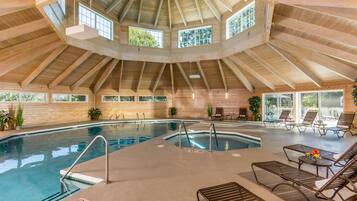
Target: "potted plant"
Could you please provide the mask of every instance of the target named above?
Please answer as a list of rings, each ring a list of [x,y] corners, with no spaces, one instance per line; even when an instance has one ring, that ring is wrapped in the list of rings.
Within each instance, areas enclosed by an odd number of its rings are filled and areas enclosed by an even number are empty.
[[[357,105],[357,79],[356,77],[354,84],[352,93],[353,99],[354,97],[354,103],[356,107]]]
[[[261,121],[261,113],[260,115],[259,111],[261,104],[261,98],[258,96],[254,96],[248,99],[250,106],[249,108],[250,110],[253,114],[253,120],[256,121]]]
[[[7,112],[3,110],[1,111],[0,112],[0,131],[4,131],[7,123],[8,123],[8,118],[9,120],[8,113],[5,113]]]
[[[208,116],[208,119],[211,120],[212,118],[213,112],[213,108],[211,104],[208,104],[207,112]]]
[[[99,120],[99,118],[102,114],[101,110],[97,108],[94,107],[92,108],[88,111],[88,116],[89,116],[91,120]]]
[[[14,105],[12,104],[11,103],[8,107],[8,120],[7,125],[8,123],[8,129],[13,130],[17,129],[16,128],[16,109]]]
[[[20,130],[22,127],[24,122],[23,113],[23,109],[22,105],[18,105],[16,116],[16,130]]]
[[[171,107],[170,110],[170,116],[175,118],[177,114],[177,108],[175,107]]]

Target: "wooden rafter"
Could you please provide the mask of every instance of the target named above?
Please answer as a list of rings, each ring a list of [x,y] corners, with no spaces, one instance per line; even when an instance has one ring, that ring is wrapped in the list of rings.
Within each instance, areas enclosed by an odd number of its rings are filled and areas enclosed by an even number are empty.
[[[96,83],[94,87],[94,93],[96,93],[100,90],[102,86],[114,69],[119,62],[119,60],[115,59],[113,59],[102,74],[101,75],[97,82]]]
[[[231,6],[225,2],[223,1],[225,0],[218,0],[219,3],[227,10],[231,12],[233,12],[232,6]]]
[[[160,0],[158,9],[156,14],[155,23],[154,21],[154,26],[157,26],[159,21],[159,18],[161,11],[164,0]]]
[[[248,91],[253,92],[254,92],[254,88],[253,86],[246,77],[241,71],[236,64],[234,64],[231,60],[227,58],[223,58],[222,60],[233,73],[241,82],[245,87]]]
[[[321,81],[316,74],[303,64],[296,58],[290,54],[277,47],[274,47],[272,44],[268,43],[267,44],[268,46],[281,57],[287,62],[291,64],[296,69],[302,73],[312,82],[316,85],[316,86],[321,87]]]
[[[170,75],[171,81],[172,95],[176,94],[175,93],[174,77],[173,66],[170,62]]]
[[[105,12],[108,14],[109,13],[115,8],[119,5],[122,0],[113,0],[111,4],[105,9]]]
[[[120,92],[122,83],[123,72],[124,68],[124,60],[122,60],[121,63],[120,69],[119,74],[120,72],[119,77],[118,90],[118,94]]]
[[[63,45],[63,41],[59,41],[55,42],[52,42],[43,46],[29,49],[18,54],[1,61],[0,62],[0,77],[13,70],[35,59],[40,56],[52,51],[57,48],[61,45]]]
[[[123,22],[123,21],[125,18],[132,5],[134,1],[135,0],[128,0],[128,1],[125,6],[119,18],[119,21],[122,22]]]
[[[8,14],[22,10],[36,6],[35,5],[35,1],[31,0],[0,0],[0,6],[1,4],[0,11],[0,16],[6,15]]]
[[[72,85],[71,84],[71,89],[73,90],[79,87],[86,81],[96,73],[100,71],[106,64],[108,64],[111,59],[110,57],[105,57],[95,66],[85,74],[78,80]]]
[[[169,23],[169,27],[171,30],[172,26],[172,21],[171,8],[171,4],[170,0],[167,0],[168,6],[167,4],[168,9],[168,13]]]
[[[200,18],[201,23],[203,23],[204,22],[203,17],[201,11],[200,5],[198,1],[199,0],[195,0],[195,4],[197,12]]]
[[[220,73],[224,86],[226,92],[228,92],[228,88],[227,83],[225,77],[225,76],[222,65],[220,60],[218,59],[217,61]]]
[[[162,65],[162,66],[160,70],[157,79],[156,77],[156,81],[155,83],[152,91],[153,91],[154,94],[156,90],[160,81],[166,66],[166,63],[165,63],[163,64]]]
[[[140,73],[138,80],[136,91],[137,93],[139,91],[142,80],[142,79],[144,72],[146,64],[146,62],[143,62]]]
[[[317,63],[327,68],[338,75],[348,80],[352,81],[357,77],[357,73],[356,69],[350,66],[345,64],[325,55],[306,49],[298,47],[282,41],[280,40],[274,39],[270,41],[274,46],[284,50],[294,55],[298,55],[316,63]]]
[[[269,1],[269,0],[265,2],[265,41],[268,42],[270,38],[270,35],[273,22],[273,18],[275,6],[274,0]]]
[[[308,0],[277,0],[278,3],[290,4],[291,5],[293,4],[305,6],[315,6],[330,7],[349,8],[357,8],[357,4],[355,0],[312,0],[314,1]]]
[[[245,71],[252,75],[252,76],[258,80],[266,86],[274,91],[275,91],[275,87],[274,84],[265,78],[251,67],[238,57],[239,56],[234,56],[229,57],[234,63],[240,67]]]
[[[201,65],[199,61],[196,62],[196,63],[201,75],[206,87],[208,91],[210,91],[210,87],[208,81],[209,80],[207,80]]]
[[[244,51],[245,53],[258,63],[263,67],[269,71],[277,77],[286,84],[293,89],[295,89],[295,83],[294,83],[291,81],[284,75],[280,72],[277,69],[267,62],[260,56],[253,51],[254,50],[249,49],[249,50]]]
[[[175,2],[175,4],[178,10],[182,20],[185,26],[187,26],[187,24],[186,20],[184,16],[183,9],[182,11],[181,6],[178,0],[174,0]]]
[[[334,48],[330,46],[309,40],[296,36],[289,34],[281,32],[273,35],[274,38],[287,42],[296,46],[300,46],[308,49],[313,50],[318,52],[335,58],[340,59],[353,64],[357,66],[357,55],[343,50]]]
[[[0,42],[3,41],[13,38],[30,33],[43,28],[49,27],[49,25],[45,19],[43,19],[45,18],[33,21],[30,22],[6,29],[0,31]]]
[[[139,11],[138,12],[137,23],[140,24],[141,18],[142,9],[144,0],[140,0]]]
[[[188,85],[191,91],[194,92],[193,87],[190,81],[185,72],[180,63],[176,63],[177,66],[187,85]]]
[[[49,88],[53,88],[60,84],[63,80],[67,77],[79,66],[90,57],[93,53],[90,51],[86,51],[86,52],[79,57],[79,58],[63,71],[60,75],[56,77],[56,79],[52,81],[49,85]]]
[[[34,70],[21,82],[21,86],[23,87],[27,87],[33,80],[45,70],[48,66],[50,64],[69,46],[65,45],[62,45],[64,46],[59,47],[52,52],[49,56],[47,56],[45,60],[41,62],[41,64]]]
[[[327,7],[313,7],[314,12],[317,12],[322,13],[326,15],[333,16],[333,17],[345,20],[352,21],[350,20],[355,21],[357,20],[357,15],[355,14],[355,10],[357,9],[349,8],[345,8]]]
[[[221,15],[219,11],[216,7],[214,3],[213,4],[212,0],[203,0],[207,6],[208,6],[212,13],[216,18],[218,21],[221,21]]]

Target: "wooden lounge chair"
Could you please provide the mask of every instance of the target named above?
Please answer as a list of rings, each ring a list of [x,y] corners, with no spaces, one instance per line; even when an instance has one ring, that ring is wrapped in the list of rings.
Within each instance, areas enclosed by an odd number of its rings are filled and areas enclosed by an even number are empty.
[[[216,107],[215,112],[216,113],[212,116],[213,120],[223,120],[224,116],[223,112],[223,108],[221,107]]]
[[[287,122],[286,125],[287,129],[294,128],[292,127],[297,127],[298,130],[300,134],[305,132],[308,127],[313,127],[313,124],[315,120],[318,113],[317,111],[308,111],[305,115],[305,116],[302,123]]]
[[[287,158],[290,162],[294,162],[298,163],[298,162],[291,159],[288,154],[287,150],[297,152],[303,154],[307,152],[311,153],[314,149],[318,150],[321,157],[324,159],[328,160],[333,161],[335,166],[342,167],[345,165],[352,159],[357,155],[357,140],[355,143],[348,148],[345,152],[340,154],[333,152],[305,145],[300,144],[296,144],[285,146],[284,145],[283,150]]]
[[[284,123],[284,125],[287,121],[291,112],[290,110],[283,110],[280,115],[279,118],[280,119],[268,119],[264,121],[263,122],[266,127],[268,123],[271,124],[275,125],[276,124]]]
[[[244,121],[248,120],[248,115],[247,108],[239,108],[239,114],[237,119],[240,120],[246,120]]]
[[[224,201],[222,200],[231,201],[263,201],[263,199],[259,198],[259,197],[235,182],[231,182],[229,183],[223,184],[215,186],[199,189],[196,194],[197,198],[198,201],[200,200],[200,194],[205,200],[210,201]]]
[[[328,131],[332,131],[338,138],[342,138],[344,137],[347,132],[348,134],[348,132],[352,134],[351,131],[351,127],[352,127],[355,116],[355,113],[341,113],[341,114],[337,123],[337,125],[336,127],[332,127],[326,128],[326,134]],[[342,136],[341,134],[342,132]]]
[[[306,200],[310,200],[303,192],[300,188],[304,188],[311,191],[315,193],[315,197],[328,200],[333,200],[337,194],[342,200],[346,200],[341,195],[339,192],[341,189],[346,188],[353,192],[353,193],[357,193],[357,189],[354,183],[357,177],[357,157],[355,157],[347,164],[335,174],[330,178],[326,179],[311,173],[285,164],[277,161],[271,161],[252,163],[251,166],[256,180],[258,184],[263,185],[269,188],[269,186],[265,185],[259,181],[254,167],[261,169],[278,176],[285,180],[286,182],[279,183],[272,188],[272,192],[276,189],[281,186],[288,186],[297,190]],[[333,192],[331,196],[327,195],[325,191],[331,191]],[[352,186],[351,188],[348,184]]]

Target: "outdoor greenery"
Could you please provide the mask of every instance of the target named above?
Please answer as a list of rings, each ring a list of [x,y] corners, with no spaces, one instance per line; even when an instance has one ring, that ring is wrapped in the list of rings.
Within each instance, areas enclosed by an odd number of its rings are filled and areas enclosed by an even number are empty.
[[[205,45],[208,45],[212,43],[212,28],[211,26],[207,26],[205,27],[201,27],[190,29],[183,30],[179,31],[179,48],[189,47]]]
[[[129,43],[130,45],[146,47],[156,48],[160,47],[160,44],[150,32],[140,28],[130,27],[129,30]]]
[[[356,78],[354,83],[352,95],[354,99],[354,103],[356,107],[357,105],[357,78]]]
[[[175,107],[171,107],[170,110],[170,115],[173,117],[175,117],[177,113],[177,108]]]
[[[213,114],[213,108],[211,104],[208,104],[208,109],[207,110],[209,119],[210,118],[211,118]]]
[[[23,106],[19,104],[17,109],[16,118],[16,126],[18,127],[22,127],[24,122],[23,111]]]
[[[258,96],[254,96],[248,99],[250,106],[249,108],[250,110],[253,114],[253,120],[256,121],[261,121],[261,113],[260,115],[259,111],[261,104],[261,98]]]
[[[99,120],[99,118],[102,114],[101,110],[97,108],[94,107],[92,108],[88,111],[88,116],[89,116],[91,120]]]
[[[301,94],[301,98],[302,104],[303,107],[316,108],[318,107],[318,97],[317,93],[303,93],[305,94]]]

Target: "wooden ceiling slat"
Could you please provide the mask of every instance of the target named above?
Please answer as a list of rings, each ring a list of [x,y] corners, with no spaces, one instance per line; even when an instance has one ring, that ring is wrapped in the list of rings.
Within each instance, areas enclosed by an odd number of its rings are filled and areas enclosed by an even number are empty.
[[[221,77],[224,85],[225,91],[228,92],[228,88],[226,79],[224,73],[222,65],[220,60],[217,60],[218,65],[220,72]]]
[[[115,59],[113,59],[102,74],[99,78],[94,87],[94,93],[97,93],[107,79],[114,69],[119,62],[119,60]]]
[[[46,20],[44,19],[40,19],[31,22],[20,25],[3,30],[0,31],[0,41],[4,41],[13,38],[33,32],[37,30],[45,28],[49,26]]]
[[[210,91],[210,87],[205,75],[201,65],[199,61],[196,62],[198,68],[203,80],[208,91],[209,92]]]
[[[231,60],[227,58],[223,58],[222,60],[227,66],[234,74],[242,83],[248,91],[253,92],[254,92],[254,88],[247,78],[246,77],[240,70]]]
[[[167,64],[165,63],[163,64],[162,65],[162,66],[156,79],[154,87],[152,91],[153,91],[154,94],[156,90],[160,81],[164,71]]]
[[[177,66],[180,72],[186,83],[189,87],[192,93],[194,92],[193,87],[190,81],[185,72],[180,63],[176,63]]]

